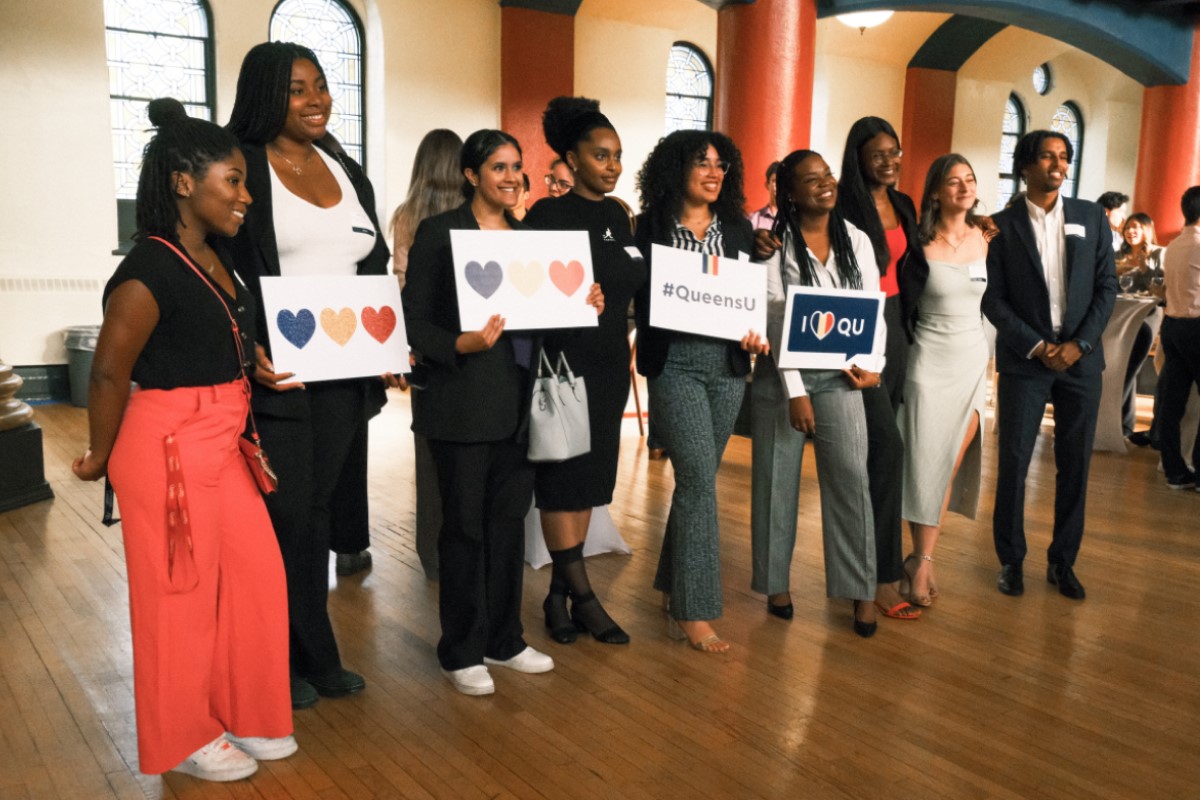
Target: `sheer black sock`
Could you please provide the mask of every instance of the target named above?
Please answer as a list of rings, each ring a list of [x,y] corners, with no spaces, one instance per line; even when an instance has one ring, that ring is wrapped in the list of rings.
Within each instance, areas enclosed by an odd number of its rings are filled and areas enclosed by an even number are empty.
[[[629,637],[606,612],[590,586],[583,557],[583,543],[570,548],[551,552],[556,578],[567,586],[572,598],[571,617],[577,627],[588,632],[596,639],[606,643],[621,644],[628,643]]]
[[[567,597],[569,593],[569,585],[563,580],[556,562],[552,568],[552,576],[548,594],[543,603],[543,608],[545,619],[545,624],[553,640],[562,644],[568,644],[574,642],[577,637],[577,631],[567,609]]]

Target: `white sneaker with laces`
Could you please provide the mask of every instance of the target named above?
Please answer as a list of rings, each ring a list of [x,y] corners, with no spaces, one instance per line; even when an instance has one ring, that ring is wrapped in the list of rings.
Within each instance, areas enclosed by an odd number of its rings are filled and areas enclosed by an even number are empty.
[[[486,667],[482,665],[476,665],[458,670],[442,670],[442,674],[451,682],[458,691],[464,694],[474,696],[480,696],[494,693],[495,689],[494,683]]]
[[[236,747],[254,759],[259,760],[277,760],[285,758],[295,753],[298,749],[298,745],[293,735],[273,738],[261,737],[239,737],[227,732],[226,738]]]
[[[484,657],[485,665],[499,666],[530,674],[542,673],[550,671],[554,668],[554,662],[551,656],[536,650],[528,645],[524,650],[507,660],[497,660]]]
[[[174,770],[204,780],[220,782],[235,781],[248,777],[257,771],[258,765],[254,759],[236,747],[223,734],[195,752],[178,765]]]

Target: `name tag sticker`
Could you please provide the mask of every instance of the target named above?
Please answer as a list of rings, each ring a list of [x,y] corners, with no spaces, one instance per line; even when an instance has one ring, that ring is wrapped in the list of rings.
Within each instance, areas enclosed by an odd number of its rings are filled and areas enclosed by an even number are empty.
[[[986,264],[973,263],[968,266],[968,275],[971,282],[979,281],[986,282],[987,280],[987,271]]]
[[[624,248],[626,252],[632,259],[637,260],[643,260],[643,256],[641,252],[637,247],[633,246],[628,246]]]
[[[1083,225],[1075,223],[1066,223],[1064,226],[1064,232],[1066,236],[1085,237],[1085,228]]]
[[[369,228],[360,227],[356,226],[352,226],[352,231],[358,233],[365,234],[374,237],[375,234],[373,230]]]

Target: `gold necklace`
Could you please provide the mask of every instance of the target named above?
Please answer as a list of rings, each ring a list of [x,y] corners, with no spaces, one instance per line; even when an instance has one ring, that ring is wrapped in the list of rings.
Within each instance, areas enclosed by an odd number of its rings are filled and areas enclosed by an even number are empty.
[[[272,146],[271,151],[285,160],[292,170],[298,177],[304,174],[302,167],[294,162],[289,158],[276,146]],[[307,166],[308,161],[312,158],[313,153],[311,149],[305,158],[303,163]]]
[[[938,235],[952,250],[955,254],[964,243],[967,239],[969,234],[962,237],[959,241],[957,245],[953,244],[944,231]]]

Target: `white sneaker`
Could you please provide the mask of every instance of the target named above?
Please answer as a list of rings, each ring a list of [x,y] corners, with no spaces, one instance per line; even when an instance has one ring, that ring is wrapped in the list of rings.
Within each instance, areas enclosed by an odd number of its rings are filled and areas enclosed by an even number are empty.
[[[178,765],[174,770],[204,780],[222,782],[239,780],[250,776],[257,770],[258,764],[254,759],[236,747],[223,734],[198,750]]]
[[[275,738],[259,737],[239,737],[227,732],[226,738],[236,747],[254,759],[259,760],[277,760],[285,758],[295,753],[298,749],[298,745],[293,735]]]
[[[554,667],[554,662],[551,656],[536,650],[532,646],[528,646],[515,656],[509,659],[501,661],[484,657],[484,664],[505,667],[519,672],[533,674],[551,671]]]
[[[451,682],[458,691],[464,694],[474,696],[480,696],[494,693],[495,689],[494,683],[486,667],[482,665],[476,665],[458,670],[441,670],[443,675]]]

